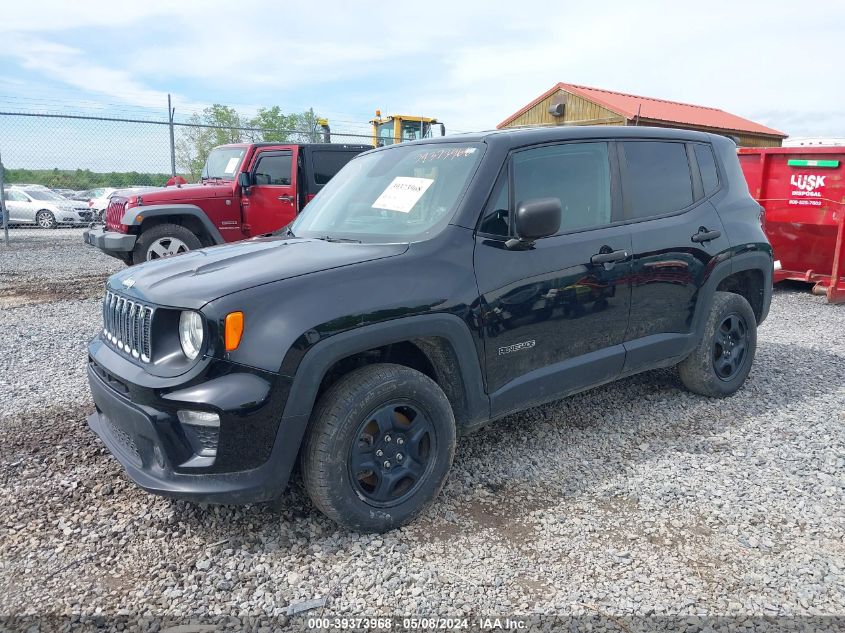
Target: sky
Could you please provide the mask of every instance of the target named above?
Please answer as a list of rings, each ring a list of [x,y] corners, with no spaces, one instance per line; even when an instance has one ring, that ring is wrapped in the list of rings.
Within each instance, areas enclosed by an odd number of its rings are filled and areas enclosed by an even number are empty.
[[[0,15],[0,110],[113,112],[162,115],[169,92],[179,115],[186,116],[212,103],[225,103],[249,114],[260,106],[280,105],[285,112],[314,108],[338,130],[365,132],[374,110],[438,117],[453,132],[489,129],[559,81],[717,107],[797,136],[845,136],[845,75],[839,47],[845,33],[845,2],[806,0],[676,2],[522,3],[493,0],[413,3],[244,1],[185,0],[105,1],[36,0],[3,4]]]

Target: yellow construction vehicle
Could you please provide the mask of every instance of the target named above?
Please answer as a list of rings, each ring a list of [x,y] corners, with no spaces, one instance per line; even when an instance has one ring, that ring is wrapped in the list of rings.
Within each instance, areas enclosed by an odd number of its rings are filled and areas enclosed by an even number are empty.
[[[374,147],[379,147],[405,141],[416,140],[435,136],[435,129],[439,126],[440,136],[445,136],[445,125],[433,118],[403,115],[389,115],[382,118],[380,110],[376,110],[375,117],[371,121],[373,134],[372,138]]]

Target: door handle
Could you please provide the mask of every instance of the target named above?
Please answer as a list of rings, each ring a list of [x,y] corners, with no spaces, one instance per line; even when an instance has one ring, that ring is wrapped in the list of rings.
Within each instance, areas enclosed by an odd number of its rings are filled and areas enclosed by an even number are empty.
[[[278,196],[277,199],[284,202],[291,202],[291,204],[294,200],[294,197],[289,195],[281,195],[283,196]]]
[[[629,254],[626,250],[617,250],[616,251],[602,252],[593,255],[590,260],[591,264],[597,265],[617,262],[622,261],[628,258]]]
[[[706,228],[702,226],[697,233],[691,236],[691,241],[698,243],[702,243],[714,240],[721,236],[721,231],[717,230],[713,230],[711,231]]]

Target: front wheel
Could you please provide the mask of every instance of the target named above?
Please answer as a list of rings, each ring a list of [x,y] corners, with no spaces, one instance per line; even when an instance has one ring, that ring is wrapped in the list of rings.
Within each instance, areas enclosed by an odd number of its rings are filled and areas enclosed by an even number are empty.
[[[203,247],[200,241],[190,230],[182,226],[174,224],[160,224],[143,231],[136,244],[132,254],[133,262],[137,264],[148,261],[177,255]]]
[[[691,355],[679,364],[679,374],[684,385],[692,392],[713,397],[725,397],[733,394],[743,385],[750,371],[756,351],[756,320],[753,310],[745,298],[737,294],[719,291],[715,293],[712,307],[705,326],[703,337]]]
[[[57,223],[54,216],[50,211],[46,210],[40,210],[36,215],[36,222],[39,227],[46,229],[53,229],[57,228]]]
[[[376,364],[360,368],[343,377],[323,395],[314,410],[302,454],[302,474],[305,487],[314,504],[332,520],[350,529],[361,531],[382,532],[410,522],[425,509],[441,490],[453,460],[456,441],[455,421],[449,401],[436,383],[421,372],[402,366],[390,364]]]

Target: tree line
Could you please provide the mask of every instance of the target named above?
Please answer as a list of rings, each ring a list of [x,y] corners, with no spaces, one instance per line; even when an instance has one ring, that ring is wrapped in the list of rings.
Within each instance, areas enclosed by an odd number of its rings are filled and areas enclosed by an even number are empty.
[[[215,104],[204,109],[202,113],[195,113],[186,122],[189,126],[177,126],[178,134],[175,144],[176,163],[179,170],[191,181],[198,180],[209,152],[218,145],[243,142],[320,142],[323,133],[318,122],[319,118],[312,109],[297,113],[285,114],[279,106],[259,109],[254,117],[246,117],[230,106]]]
[[[191,182],[198,182],[209,151],[219,145],[242,142],[271,142],[289,143],[321,142],[322,134],[318,115],[311,109],[296,113],[284,113],[279,106],[258,109],[257,113],[251,117],[242,114],[230,106],[215,104],[194,115],[185,121],[186,125],[176,125],[175,154],[177,172]],[[14,169],[5,167],[5,181],[7,185],[19,183],[38,184],[57,189],[83,190],[99,187],[165,186],[171,174],[163,173],[145,173],[134,171],[93,172],[87,169]]]
[[[143,173],[135,171],[119,172],[93,172],[87,169],[65,170],[55,169],[16,169],[7,167],[4,172],[4,181],[7,186],[13,184],[37,184],[46,186],[52,189],[61,189],[84,190],[100,187],[122,188],[136,186],[165,186],[171,174],[159,173]]]

